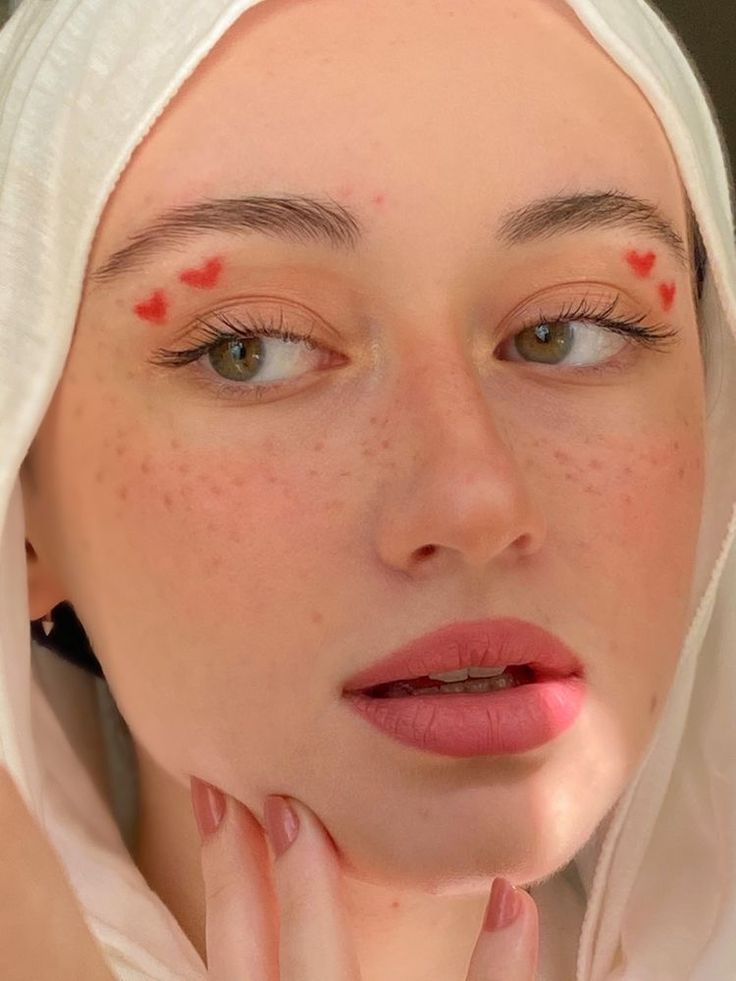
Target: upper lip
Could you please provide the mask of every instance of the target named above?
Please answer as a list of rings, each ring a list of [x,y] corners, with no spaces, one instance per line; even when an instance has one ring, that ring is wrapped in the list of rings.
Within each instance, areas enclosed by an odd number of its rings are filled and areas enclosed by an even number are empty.
[[[414,640],[351,677],[342,688],[345,693],[355,692],[381,684],[425,676],[429,674],[455,670],[471,666],[490,667],[512,665],[528,665],[538,677],[566,677],[570,675],[584,676],[583,664],[570,648],[557,637],[537,625],[515,618],[505,617],[452,623]]]

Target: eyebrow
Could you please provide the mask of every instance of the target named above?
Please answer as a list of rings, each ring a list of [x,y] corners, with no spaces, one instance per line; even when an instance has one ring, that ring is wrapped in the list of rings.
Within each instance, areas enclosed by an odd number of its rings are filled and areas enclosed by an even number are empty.
[[[311,197],[287,195],[205,199],[166,210],[129,238],[129,243],[111,254],[89,277],[93,283],[108,283],[133,270],[141,271],[154,258],[183,246],[196,236],[212,231],[251,235],[257,233],[300,243],[316,242],[344,252],[354,252],[364,235],[360,219],[346,207],[329,198],[322,200]],[[669,221],[654,205],[639,198],[615,189],[611,190],[556,195],[535,200],[502,216],[497,232],[500,242],[510,246],[565,233],[608,227],[623,228],[646,233],[667,247],[678,265],[687,267],[688,259],[685,243]]]

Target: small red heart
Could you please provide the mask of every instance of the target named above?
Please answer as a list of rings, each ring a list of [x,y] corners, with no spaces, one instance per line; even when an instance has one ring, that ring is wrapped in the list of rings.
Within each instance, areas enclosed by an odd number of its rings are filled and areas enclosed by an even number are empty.
[[[656,254],[651,251],[645,254],[640,253],[635,250],[631,250],[626,253],[626,260],[638,276],[645,278],[650,274],[656,260]]]
[[[667,311],[672,307],[676,291],[676,284],[673,282],[669,283],[661,283],[659,286],[659,291],[662,301],[664,310]]]
[[[203,267],[189,269],[182,272],[179,277],[181,281],[189,285],[199,288],[206,288],[215,285],[222,269],[222,262],[218,257],[214,257],[206,262]]]
[[[149,299],[135,305],[134,310],[141,318],[150,321],[160,323],[165,319],[167,307],[167,302],[165,296],[164,291],[159,289],[155,291]]]

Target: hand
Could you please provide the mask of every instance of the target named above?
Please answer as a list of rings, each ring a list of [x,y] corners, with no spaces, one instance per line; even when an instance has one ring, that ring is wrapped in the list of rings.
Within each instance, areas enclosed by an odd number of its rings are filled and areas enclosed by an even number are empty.
[[[113,977],[106,965],[100,948],[86,925],[77,899],[68,881],[64,867],[49,841],[28,809],[12,777],[4,767],[0,765],[0,950],[2,954],[2,976],[18,981],[113,981]]]
[[[342,878],[334,843],[314,814],[303,803],[289,800],[298,816],[298,832],[292,844],[271,860],[267,840],[258,821],[244,805],[225,794],[224,816],[216,830],[203,837],[202,862],[206,904],[206,940],[208,976],[216,981],[360,981],[361,976],[342,897]],[[472,955],[466,981],[535,981],[538,956],[538,914],[536,905],[527,892],[517,890],[522,912],[510,926],[493,932],[482,930]],[[192,777],[192,798],[201,833],[212,820],[207,818],[207,785]]]

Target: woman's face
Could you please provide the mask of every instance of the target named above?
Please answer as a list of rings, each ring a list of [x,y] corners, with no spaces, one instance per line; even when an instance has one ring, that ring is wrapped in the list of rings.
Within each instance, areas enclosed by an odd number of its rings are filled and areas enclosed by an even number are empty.
[[[29,586],[34,617],[65,598],[74,604],[137,743],[187,793],[192,772],[240,798],[259,815],[267,793],[292,794],[316,811],[359,876],[436,887],[490,870],[526,882],[550,874],[579,850],[625,787],[656,727],[684,637],[703,491],[704,387],[690,268],[654,224],[610,220],[623,210],[588,197],[584,215],[535,236],[529,220],[512,242],[501,231],[509,213],[553,195],[620,193],[649,201],[687,244],[686,202],[668,142],[646,99],[557,2],[292,2],[264,3],[243,15],[174,98],[134,154],[106,207],[96,236],[70,356],[23,475],[29,539],[37,555]],[[412,749],[380,734],[350,710],[340,692],[349,677],[408,640],[451,622],[510,615],[542,625],[577,651],[587,673],[587,696],[578,720],[557,738],[531,753],[458,759]],[[246,230],[244,220],[285,213],[267,198],[310,198],[354,216],[354,242]],[[93,273],[161,213],[206,199],[231,199],[231,227],[172,234],[94,277]],[[219,316],[309,334],[311,345],[271,337],[217,345]],[[613,312],[675,337],[649,347],[588,319]],[[196,362],[176,366],[161,351],[180,352],[213,344]]]

